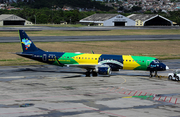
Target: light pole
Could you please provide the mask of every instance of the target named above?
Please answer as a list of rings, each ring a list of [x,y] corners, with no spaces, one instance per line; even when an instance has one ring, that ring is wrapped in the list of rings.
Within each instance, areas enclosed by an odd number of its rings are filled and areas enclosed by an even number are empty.
[[[34,15],[35,19],[35,25],[36,23],[36,15]]]
[[[53,23],[53,8],[54,8],[52,4],[52,25]]]

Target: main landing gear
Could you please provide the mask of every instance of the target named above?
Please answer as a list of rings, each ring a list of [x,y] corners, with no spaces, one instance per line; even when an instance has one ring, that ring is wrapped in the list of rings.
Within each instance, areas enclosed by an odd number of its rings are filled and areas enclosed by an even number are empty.
[[[154,76],[155,77],[159,76],[157,75],[157,71],[150,71],[150,77],[153,77]],[[155,74],[153,75],[153,73]],[[155,73],[154,72],[155,72]]]
[[[87,70],[86,74],[85,72],[86,77],[90,77],[92,75],[94,77],[98,76],[98,73],[93,71],[94,70]]]

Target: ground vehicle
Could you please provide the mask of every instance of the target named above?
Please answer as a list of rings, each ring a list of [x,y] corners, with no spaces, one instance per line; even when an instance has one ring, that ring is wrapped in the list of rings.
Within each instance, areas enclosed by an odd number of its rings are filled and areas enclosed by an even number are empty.
[[[180,79],[180,69],[175,70],[173,73],[169,73],[168,75],[168,79],[171,80],[179,81]]]

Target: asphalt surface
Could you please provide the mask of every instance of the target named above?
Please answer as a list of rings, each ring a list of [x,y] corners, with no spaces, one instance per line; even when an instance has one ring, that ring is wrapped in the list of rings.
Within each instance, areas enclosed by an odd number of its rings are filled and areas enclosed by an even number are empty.
[[[180,111],[180,83],[175,81],[170,81],[165,78],[148,78],[149,72],[143,71],[128,71],[122,70],[118,72],[113,72],[111,77],[104,76],[92,77],[85,77],[84,70],[77,68],[58,67],[56,66],[44,65],[42,66],[39,65],[35,66],[0,66],[0,116],[3,117],[93,117],[91,116],[99,117],[153,117],[176,117],[180,116],[179,109]],[[167,60],[163,62],[173,69],[163,72],[159,72],[159,75],[168,76],[166,75],[174,69],[179,67],[180,60]]]
[[[103,31],[110,30],[117,30],[117,29],[119,30],[124,29],[122,30],[126,29],[124,30],[128,29],[126,30],[131,29],[138,29],[136,30],[141,29],[139,30],[148,29],[180,29],[180,27],[178,26],[142,26],[144,27],[140,26],[142,27],[133,26],[129,26],[115,27],[116,26],[111,27],[107,27],[103,26],[104,27],[97,26],[93,26],[77,27],[56,27],[40,26],[25,26],[17,27],[19,26],[13,27],[14,26],[10,27],[12,26],[8,27],[0,27],[0,31],[14,31],[21,30],[30,31],[34,30],[32,31],[38,30],[36,31],[41,30],[62,30],[77,31],[101,31],[105,30]]]
[[[55,42],[72,41],[112,41],[119,40],[117,41],[134,40],[178,40],[180,39],[180,35],[127,35],[125,36],[31,36],[30,38],[35,42]],[[19,42],[19,37],[0,37],[0,41],[1,43],[6,42]]]

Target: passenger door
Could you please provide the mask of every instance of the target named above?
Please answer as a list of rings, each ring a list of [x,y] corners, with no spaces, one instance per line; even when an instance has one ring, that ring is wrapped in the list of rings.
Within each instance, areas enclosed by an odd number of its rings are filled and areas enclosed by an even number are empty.
[[[148,67],[150,65],[151,61],[149,60],[147,60],[146,63],[146,67]]]
[[[42,60],[45,61],[47,61],[47,54],[43,54]]]

